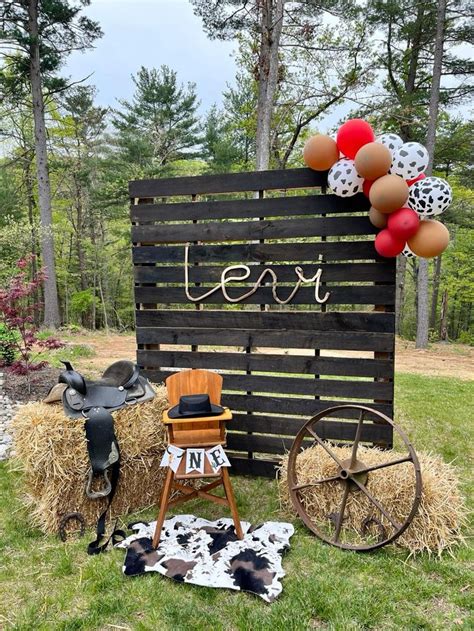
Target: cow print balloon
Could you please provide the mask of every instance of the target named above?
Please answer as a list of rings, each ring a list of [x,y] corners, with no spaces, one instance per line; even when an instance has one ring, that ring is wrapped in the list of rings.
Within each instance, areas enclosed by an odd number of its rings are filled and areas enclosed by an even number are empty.
[[[416,256],[412,250],[411,250],[407,244],[406,244],[401,254],[407,258],[415,258]]]
[[[429,155],[427,149],[419,143],[415,142],[409,142],[403,144],[400,148],[395,151],[391,168],[389,173],[397,175],[406,180],[411,180],[416,178],[425,171],[429,161]]]
[[[387,147],[390,151],[393,157],[395,152],[403,145],[403,141],[399,135],[392,133],[385,133],[380,135],[376,138],[376,142],[382,144]]]
[[[331,190],[337,195],[343,197],[348,197],[362,191],[362,188],[364,179],[358,175],[353,160],[346,158],[342,158],[335,163],[328,172],[328,184]]]
[[[408,203],[409,207],[416,211],[421,218],[431,217],[442,214],[448,208],[452,201],[452,190],[447,181],[437,177],[429,177],[414,183],[409,190],[409,198]]]

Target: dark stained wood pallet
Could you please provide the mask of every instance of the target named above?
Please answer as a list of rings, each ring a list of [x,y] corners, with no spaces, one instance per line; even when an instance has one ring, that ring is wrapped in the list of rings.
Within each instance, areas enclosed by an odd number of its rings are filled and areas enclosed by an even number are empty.
[[[355,262],[347,263],[318,264],[317,267],[322,269],[325,282],[340,281],[346,282],[349,278],[352,282],[391,282],[393,277],[393,265],[380,263],[366,263]],[[153,267],[136,265],[134,269],[136,283],[150,283],[163,284],[172,283],[183,284],[183,265],[172,264],[168,266]],[[200,265],[193,267],[190,271],[190,282],[212,284],[219,283],[224,265]],[[296,278],[295,265],[272,264],[272,268],[278,277],[279,283],[284,284],[293,284]],[[250,269],[250,275],[246,282],[255,282],[263,270],[260,266],[252,265]],[[312,268],[308,266],[304,271],[309,274]]]
[[[372,240],[360,241],[348,241],[304,242],[290,243],[259,243],[224,245],[196,245],[190,247],[190,260],[194,263],[204,264],[209,262],[230,264],[237,263],[271,263],[284,261],[288,262],[293,261],[297,264],[304,262],[314,266],[319,254],[323,257],[325,261],[335,261],[378,260]],[[140,245],[132,248],[133,260],[135,264],[152,263],[170,263],[183,265],[184,259],[184,242],[182,246],[158,246]],[[394,268],[393,261],[390,262]]]
[[[350,198],[339,198],[335,200],[333,195],[313,195],[249,199],[190,202],[173,203],[173,213],[174,221],[187,220],[198,220],[204,217],[209,220],[216,219],[239,219],[260,216],[261,213],[266,217],[285,217],[301,215],[309,215],[316,216],[328,213],[337,214],[353,214],[355,206],[362,212],[369,211],[370,203],[362,193]],[[154,223],[160,221],[168,221],[170,212],[169,204],[148,204],[144,206],[130,205],[130,216],[132,221],[138,223]]]
[[[223,402],[235,412],[228,429],[228,450],[235,472],[274,477],[278,456],[289,449],[293,438],[306,419],[331,405],[361,402],[393,417],[395,262],[378,256],[373,246],[374,229],[366,217],[370,204],[363,194],[346,199],[323,193],[328,175],[305,169],[286,170],[133,181],[130,188],[137,333],[137,361],[149,378],[158,383],[178,369],[205,368],[222,371],[224,378]],[[189,245],[189,292],[198,297],[218,284],[227,265],[249,264],[250,278],[227,287],[230,296],[241,296],[268,266],[272,268],[278,276],[278,295],[285,299],[296,282],[295,265],[299,265],[307,277],[322,269],[320,296],[329,290],[330,300],[322,307],[314,301],[314,286],[303,285],[288,306],[276,305],[268,283],[238,306],[227,304],[220,290],[196,304],[186,298],[184,282],[184,246]],[[337,442],[353,440],[356,426],[354,413],[345,411],[318,424],[320,437]],[[363,442],[391,447],[391,426],[372,422],[364,429]]]

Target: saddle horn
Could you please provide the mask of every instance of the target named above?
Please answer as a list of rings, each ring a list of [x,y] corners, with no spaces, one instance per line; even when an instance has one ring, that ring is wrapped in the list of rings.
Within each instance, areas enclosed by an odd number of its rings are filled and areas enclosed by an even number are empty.
[[[86,383],[84,377],[78,372],[74,370],[72,365],[69,361],[65,361],[61,360],[61,364],[62,362],[66,369],[60,373],[58,380],[59,383],[64,383],[78,392],[85,395],[87,390]]]

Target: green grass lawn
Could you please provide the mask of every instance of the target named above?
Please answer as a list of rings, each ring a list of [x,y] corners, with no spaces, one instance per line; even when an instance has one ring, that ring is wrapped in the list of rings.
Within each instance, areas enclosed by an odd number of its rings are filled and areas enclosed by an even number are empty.
[[[473,563],[469,548],[462,547],[440,559],[424,555],[407,560],[407,553],[392,546],[367,555],[345,552],[321,543],[295,519],[296,532],[291,541],[292,547],[284,559],[283,593],[272,606],[248,594],[175,583],[156,574],[132,578],[122,576],[123,551],[114,550],[102,556],[88,557],[85,550],[86,539],[65,544],[29,526],[28,515],[20,503],[21,479],[3,463],[0,469],[0,629],[42,630],[59,629],[65,630],[94,629],[172,630],[325,629],[351,630],[366,629],[474,629],[472,614]],[[398,374],[396,385],[397,420],[408,431],[416,449],[440,453],[448,461],[454,461],[463,480],[463,490],[472,509],[471,481],[473,383],[454,379],[424,377],[411,374]],[[275,481],[261,479],[233,478],[241,517],[252,522],[290,519],[280,510]],[[197,501],[186,505],[186,510],[207,518],[222,516],[220,507]],[[154,513],[145,513],[141,518],[152,518]]]

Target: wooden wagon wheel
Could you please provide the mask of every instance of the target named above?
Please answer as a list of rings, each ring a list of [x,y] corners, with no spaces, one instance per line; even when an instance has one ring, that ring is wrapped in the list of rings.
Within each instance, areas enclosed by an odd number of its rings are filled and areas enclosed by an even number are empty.
[[[320,539],[338,548],[360,551],[370,551],[381,547],[393,541],[406,530],[416,513],[420,502],[422,486],[420,467],[417,456],[405,433],[383,414],[371,408],[360,405],[342,405],[328,408],[306,422],[297,435],[290,450],[288,462],[288,489],[294,507],[305,525]],[[412,463],[415,492],[411,509],[403,522],[393,517],[390,513],[367,488],[367,481],[372,472],[389,467],[394,467],[408,462]],[[406,456],[390,461],[387,451],[387,462],[367,467],[358,457],[358,449],[367,415],[377,418],[391,426],[402,440],[408,452]],[[330,445],[317,435],[317,425],[322,419],[342,410],[356,410],[360,415],[355,431],[350,458],[342,461],[337,457]],[[313,439],[312,445],[317,444],[327,453],[334,462],[334,474],[325,478],[302,483],[298,482],[296,462],[303,446],[303,440],[308,437]],[[315,523],[306,511],[302,498],[305,489],[314,488],[322,489],[325,485],[340,486],[340,500],[338,512],[326,516],[324,527],[332,532],[324,532],[321,528],[321,524]],[[360,524],[359,536],[364,540],[360,543],[341,541],[347,501],[350,493],[362,493],[367,497],[374,510]],[[373,536],[374,528],[378,533],[378,539],[373,543]],[[389,526],[385,526],[382,522],[384,517]]]

